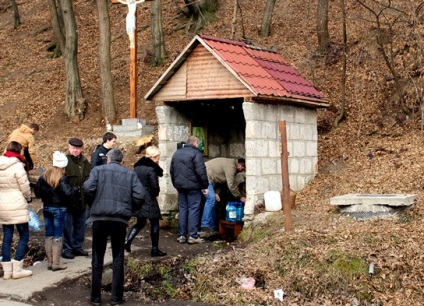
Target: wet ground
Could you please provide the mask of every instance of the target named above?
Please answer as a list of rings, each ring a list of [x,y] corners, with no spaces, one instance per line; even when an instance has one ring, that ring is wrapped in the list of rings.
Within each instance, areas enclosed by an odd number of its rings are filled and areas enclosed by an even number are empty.
[[[186,243],[182,244],[176,241],[177,233],[173,229],[161,230],[159,246],[162,251],[167,252],[168,256],[153,258],[150,255],[150,247],[151,249],[149,228],[147,227],[140,232],[133,242],[133,252],[125,254],[127,261],[136,262],[140,264],[152,264],[153,267],[158,266],[166,266],[177,271],[176,262],[182,264],[191,257],[197,254],[219,251],[226,247],[226,242],[215,239],[209,240],[202,244],[198,244],[190,245]],[[152,305],[201,306],[212,305],[207,303],[188,301],[176,300],[165,293],[159,279],[156,281],[145,276],[139,277],[136,275],[127,273],[130,269],[126,266],[125,294],[124,292],[125,305],[131,306],[140,305]],[[54,286],[43,290],[34,294],[27,302],[28,304],[46,306],[89,305],[90,284],[91,272],[89,269],[79,277],[74,279],[65,279]],[[110,297],[110,285],[106,284],[103,288],[102,297],[102,305],[109,305]],[[179,283],[184,281],[183,276],[175,271],[172,274],[173,280],[171,281],[173,286],[178,287]],[[91,230],[88,228],[84,247],[91,252]],[[31,239],[35,245],[37,240],[42,241],[44,233],[41,231],[36,233],[32,233]],[[110,272],[104,274],[103,278],[106,282],[111,273],[109,268],[104,268]],[[86,259],[91,261],[91,255]]]

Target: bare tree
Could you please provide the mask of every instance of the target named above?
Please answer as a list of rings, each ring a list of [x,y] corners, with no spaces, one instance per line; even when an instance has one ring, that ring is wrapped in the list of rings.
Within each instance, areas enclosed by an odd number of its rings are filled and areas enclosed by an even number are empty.
[[[345,0],[340,1],[342,13],[342,17],[343,45],[343,50],[342,73],[342,97],[340,112],[338,116],[336,117],[335,122],[335,127],[337,127],[340,122],[341,121],[345,118],[346,98],[346,88],[347,70],[346,65],[347,67],[347,40],[346,19],[346,15]]]
[[[111,70],[111,56],[110,52],[111,38],[110,22],[108,0],[97,0],[97,4],[99,20],[99,69],[101,93],[100,95],[101,99],[103,116],[107,118],[111,121],[114,121],[116,116],[116,108],[115,104],[114,93]]]
[[[18,7],[18,6],[15,0],[11,0],[11,5],[13,9],[14,15],[14,29],[18,28],[19,27],[21,23],[20,18]]]
[[[233,16],[232,20],[232,24],[231,39],[234,40],[235,38],[236,29],[237,13],[238,0],[234,0]]]
[[[55,0],[48,0],[48,3],[51,16],[52,20],[52,25],[53,31],[55,35],[56,40],[55,45],[55,49],[53,53],[53,58],[56,58],[61,56],[62,54],[62,50],[65,50],[65,47],[64,24],[62,11],[60,5],[60,1],[56,2]]]
[[[329,32],[328,27],[329,2],[329,0],[318,0],[317,3],[316,24],[318,43],[318,52],[325,53],[329,49],[331,44]]]
[[[264,11],[260,33],[261,38],[262,37],[266,37],[270,35],[271,29],[272,16],[275,5],[276,0],[267,0],[266,2],[266,6]]]
[[[81,85],[77,59],[78,43],[78,36],[77,34],[75,18],[72,0],[61,0],[61,7],[64,19],[65,31],[65,50],[64,54],[65,60],[66,84],[65,103],[65,113],[69,119],[74,119],[77,102],[82,104],[83,96]]]
[[[398,22],[399,16],[385,16],[386,11],[390,10],[399,14],[400,15],[407,15],[391,5],[393,1],[389,0],[385,3],[374,0],[371,1],[373,6],[369,5],[363,0],[355,0],[374,16],[375,24],[377,27],[378,32],[377,39],[377,43],[379,47],[385,63],[391,74],[395,84],[395,88],[399,99],[401,108],[404,113],[409,116],[411,115],[411,110],[406,106],[406,102],[404,97],[403,88],[399,74],[396,69],[394,62],[394,55],[392,42],[393,42],[393,25]],[[389,41],[387,47],[382,36],[386,27],[389,33],[388,37]]]
[[[151,19],[152,37],[152,41],[154,53],[154,66],[160,66],[164,62],[166,55],[165,45],[164,38],[162,23],[162,0],[156,0],[152,2],[151,9]]]
[[[187,28],[190,32],[197,33],[208,23],[209,15],[214,14],[217,9],[219,5],[219,0],[184,0],[185,5],[187,9],[187,13],[185,13],[190,20],[187,26]]]

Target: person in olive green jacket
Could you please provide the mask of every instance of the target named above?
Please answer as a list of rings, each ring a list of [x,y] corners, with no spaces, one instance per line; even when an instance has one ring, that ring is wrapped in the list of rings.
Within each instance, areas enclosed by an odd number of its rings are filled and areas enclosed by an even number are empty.
[[[91,169],[90,163],[84,155],[82,154],[84,146],[83,141],[78,138],[71,138],[69,141],[69,154],[67,154],[68,164],[66,167],[66,174],[68,178],[70,186],[74,186],[79,187],[79,195],[68,203],[67,213],[63,235],[63,246],[62,257],[68,259],[72,259],[76,256],[88,256],[88,252],[83,249],[83,244],[85,237],[86,229],[87,207],[83,193],[83,184],[88,179]]]

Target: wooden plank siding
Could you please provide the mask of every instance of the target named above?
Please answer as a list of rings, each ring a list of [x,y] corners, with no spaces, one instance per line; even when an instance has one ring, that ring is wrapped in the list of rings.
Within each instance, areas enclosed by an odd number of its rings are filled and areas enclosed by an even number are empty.
[[[206,49],[202,45],[198,45],[196,49],[192,52],[190,56],[167,83],[161,88],[159,92],[155,94],[154,99],[164,101],[172,101],[213,99],[222,99],[246,97],[250,97],[254,95],[218,60]]]
[[[158,92],[155,96],[155,100],[165,101],[180,100],[186,100],[186,94],[187,72],[187,62],[185,62],[176,72],[173,76]]]
[[[188,64],[187,77],[187,99],[193,100],[202,99],[214,99],[235,98],[248,96],[252,96],[252,93],[219,61],[206,49],[201,45],[199,45],[187,60]]]

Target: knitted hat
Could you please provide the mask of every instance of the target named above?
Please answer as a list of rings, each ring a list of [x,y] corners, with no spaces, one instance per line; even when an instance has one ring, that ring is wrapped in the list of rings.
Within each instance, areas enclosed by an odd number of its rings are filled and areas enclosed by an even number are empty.
[[[53,166],[59,167],[60,168],[64,168],[66,167],[68,163],[68,159],[67,159],[66,155],[58,151],[55,151],[53,154]]]

